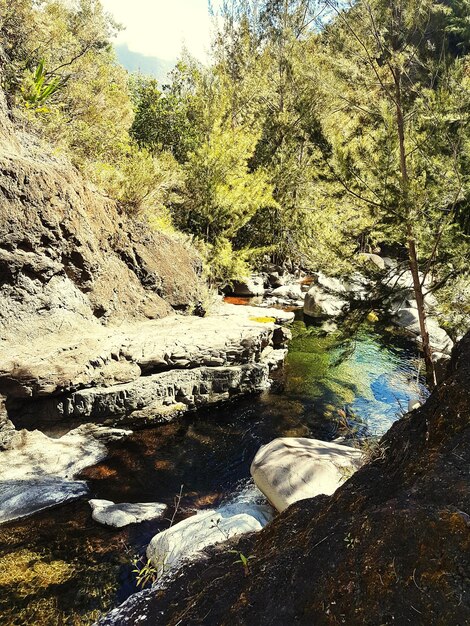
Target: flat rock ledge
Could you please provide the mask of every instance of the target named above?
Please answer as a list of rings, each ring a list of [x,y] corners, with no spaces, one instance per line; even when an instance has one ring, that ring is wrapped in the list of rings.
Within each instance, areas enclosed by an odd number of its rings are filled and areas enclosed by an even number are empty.
[[[56,420],[72,418],[82,421],[165,421],[182,412],[251,392],[259,392],[269,387],[269,372],[283,361],[291,333],[278,324],[292,321],[294,314],[275,309],[221,305],[216,314],[204,318],[177,316],[113,327],[99,327],[81,337],[60,332],[20,343],[12,340],[3,343],[0,358],[0,393],[5,396],[8,417],[13,420]]]

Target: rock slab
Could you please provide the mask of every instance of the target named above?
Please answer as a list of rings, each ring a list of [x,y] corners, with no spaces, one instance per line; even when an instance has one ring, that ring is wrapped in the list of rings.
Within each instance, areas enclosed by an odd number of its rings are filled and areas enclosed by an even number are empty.
[[[155,519],[161,517],[167,508],[165,504],[157,503],[122,503],[116,504],[112,501],[101,499],[92,499],[89,501],[92,511],[92,518],[99,523],[118,528],[133,524]]]
[[[0,453],[0,522],[6,522],[82,496],[88,492],[86,482],[74,480],[74,476],[87,467],[97,463],[107,455],[107,442],[127,436],[131,432],[87,424],[78,428],[57,439],[51,438],[38,431],[16,431],[10,441],[8,449]]]

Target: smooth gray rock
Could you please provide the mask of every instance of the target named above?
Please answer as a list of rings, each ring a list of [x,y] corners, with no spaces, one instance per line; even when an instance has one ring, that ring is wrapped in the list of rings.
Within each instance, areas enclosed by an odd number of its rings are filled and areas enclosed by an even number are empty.
[[[251,465],[250,472],[257,486],[278,511],[282,511],[294,502],[321,494],[331,495],[361,464],[362,455],[359,450],[346,446],[313,439],[284,437],[276,439],[260,448]]]
[[[304,313],[314,318],[333,317],[337,316],[347,310],[349,303],[345,300],[333,294],[324,291],[315,284],[306,294],[304,302]]]
[[[199,513],[176,524],[170,528],[155,535],[147,548],[147,557],[157,570],[159,576],[174,568],[184,559],[195,555],[208,546],[223,542],[237,535],[261,530],[262,526],[258,519],[249,514],[243,513],[226,517],[220,511],[210,510]]]
[[[454,344],[452,340],[448,335],[445,330],[440,327],[438,321],[431,317],[427,316],[426,321],[431,347],[437,352],[448,354],[450,353]],[[420,340],[420,330],[419,319],[417,309],[407,308],[403,308],[398,311],[396,315],[396,321],[399,326],[406,328],[406,330],[414,335]]]
[[[385,260],[377,254],[369,253],[361,253],[357,255],[361,261],[367,264],[374,266],[380,270],[385,270],[386,268]]]
[[[85,481],[76,481],[53,477],[43,477],[39,479],[32,479],[0,481],[0,523],[3,523],[28,516],[39,511],[82,497],[88,493],[88,488]]]
[[[363,301],[369,298],[370,294],[371,287],[371,283],[368,278],[356,271],[345,283],[345,287],[347,291],[352,299],[357,300]]]
[[[330,292],[335,293],[343,294],[347,292],[347,288],[344,283],[344,282],[337,278],[327,276],[321,272],[318,272],[317,277],[317,284],[324,289]]]
[[[301,284],[290,284],[281,286],[275,289],[270,292],[270,296],[274,296],[280,298],[288,300],[292,300],[296,301],[301,300],[305,297],[305,293],[302,290]]]
[[[119,440],[130,435],[133,431],[106,427],[93,424],[85,424],[58,438],[52,438],[37,430],[33,431],[23,430],[15,432],[9,448],[0,454],[0,476],[2,480],[18,480],[45,477],[57,477],[67,479],[71,479],[83,469],[100,461],[107,455],[107,443]]]
[[[386,268],[389,269],[396,269],[398,264],[396,260],[389,257],[382,257]]]
[[[99,523],[113,527],[120,528],[132,524],[155,519],[161,517],[167,508],[166,504],[156,503],[120,503],[116,504],[109,500],[97,499],[93,499],[89,501],[92,511],[92,518]]]
[[[255,296],[264,295],[265,290],[264,285],[264,281],[262,277],[258,276],[253,276],[242,281],[234,281],[233,283],[232,292],[234,296],[245,297],[251,297]]]
[[[384,284],[388,285],[393,289],[413,289],[414,282],[411,271],[405,266],[402,264],[389,272],[383,280]],[[431,287],[431,280],[429,274],[424,281],[424,287]],[[419,275],[420,281],[423,281],[423,275],[420,271]]]
[[[127,436],[132,432],[86,424],[56,439],[49,437],[38,431],[15,431],[7,450],[0,452],[0,521],[7,521],[28,515],[40,510],[80,497],[87,492],[86,482],[74,480],[74,476],[87,467],[95,464],[107,456],[107,442]]]

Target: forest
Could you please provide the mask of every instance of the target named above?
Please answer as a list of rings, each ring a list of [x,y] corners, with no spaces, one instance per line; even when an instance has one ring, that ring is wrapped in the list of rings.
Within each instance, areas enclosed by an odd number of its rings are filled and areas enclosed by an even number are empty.
[[[245,274],[268,256],[274,261],[346,275],[352,268],[356,251],[415,249],[412,255],[423,271],[432,272],[450,300],[462,289],[469,258],[469,188],[470,31],[467,0],[361,1],[351,4],[305,0],[230,0],[213,10],[215,28],[211,65],[204,66],[184,52],[165,85],[143,75],[129,75],[116,61],[111,41],[120,27],[103,10],[98,0],[79,0],[69,3],[58,0],[1,0],[2,83],[15,114],[41,138],[47,139],[107,194],[119,201],[124,211],[145,216],[153,228],[183,233],[192,239],[206,259],[211,281],[218,285]]]
[[[213,32],[206,62],[184,47],[166,81],[127,69],[117,61],[116,44],[125,28],[105,8],[106,0],[0,0],[0,624],[119,626],[123,624],[281,626],[293,624],[447,625],[467,623],[470,615],[468,565],[470,427],[470,0],[206,0]]]
[[[458,310],[467,313],[470,299],[468,270],[470,225],[469,192],[470,29],[467,0],[374,1],[346,3],[304,0],[229,0],[212,10],[215,28],[211,65],[204,66],[184,52],[166,85],[143,75],[130,75],[116,63],[111,41],[119,27],[103,10],[98,0],[62,1],[2,0],[3,86],[17,115],[73,161],[96,185],[120,203],[124,211],[146,217],[152,228],[185,234],[202,253],[209,282],[219,287],[247,274],[266,260],[346,276],[354,270],[356,252],[390,251],[409,260],[414,277],[422,334],[426,337],[422,283],[432,275],[433,291],[439,291],[447,323],[460,334]]]

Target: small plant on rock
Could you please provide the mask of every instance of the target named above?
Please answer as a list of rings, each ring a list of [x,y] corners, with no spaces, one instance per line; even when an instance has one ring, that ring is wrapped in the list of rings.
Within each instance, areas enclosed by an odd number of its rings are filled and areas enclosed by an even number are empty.
[[[154,584],[158,577],[158,570],[152,563],[149,558],[144,564],[139,558],[135,558],[132,562],[135,568],[131,571],[136,575],[136,587],[143,589]]]
[[[359,539],[357,537],[353,537],[350,532],[345,536],[344,540],[348,549],[352,549],[359,543]]]
[[[244,570],[244,575],[247,576],[250,574],[249,564],[249,560],[256,558],[252,555],[248,556],[246,556],[241,552],[234,550],[230,550],[230,552],[238,556],[239,557],[235,562],[234,560],[234,564],[240,563],[242,566]]]

